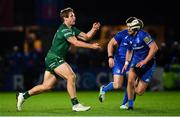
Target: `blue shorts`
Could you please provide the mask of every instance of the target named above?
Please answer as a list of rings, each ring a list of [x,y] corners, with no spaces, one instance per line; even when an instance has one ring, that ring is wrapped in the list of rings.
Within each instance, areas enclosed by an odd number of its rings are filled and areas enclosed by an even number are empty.
[[[149,83],[151,80],[156,67],[156,63],[155,60],[150,60],[152,61],[149,61],[146,65],[141,68],[134,67],[134,69],[137,75],[140,79],[146,83]]]
[[[125,59],[117,58],[115,56],[114,60],[114,64],[115,64],[113,68],[112,69],[113,75],[125,75],[128,70],[129,72],[130,67],[130,63],[127,69],[122,73],[122,69],[124,65],[125,61]]]

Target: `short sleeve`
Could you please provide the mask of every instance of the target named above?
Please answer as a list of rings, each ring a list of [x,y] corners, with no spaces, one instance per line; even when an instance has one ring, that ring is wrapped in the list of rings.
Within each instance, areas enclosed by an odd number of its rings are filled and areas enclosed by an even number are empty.
[[[75,31],[75,36],[77,36],[82,32],[80,30],[75,27],[73,29],[74,33]]]
[[[118,33],[114,36],[114,39],[119,43],[117,44],[121,43],[122,39],[122,36],[120,32]]]
[[[146,44],[147,45],[148,45],[152,42],[155,41],[149,36],[147,36],[143,39]]]

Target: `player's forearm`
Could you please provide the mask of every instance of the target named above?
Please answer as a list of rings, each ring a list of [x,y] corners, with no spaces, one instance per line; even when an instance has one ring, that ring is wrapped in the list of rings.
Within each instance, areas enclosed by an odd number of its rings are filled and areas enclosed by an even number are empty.
[[[91,29],[87,34],[86,32],[87,39],[91,39],[96,33],[98,29],[99,31],[100,25],[100,23],[99,22],[95,22],[94,24],[93,22],[93,25]]]
[[[156,44],[152,44],[154,45],[150,46],[150,48],[149,52],[147,56],[144,60],[145,63],[149,62],[155,55],[158,50],[158,48]]]
[[[113,55],[114,48],[113,47],[111,43],[109,43],[108,46],[107,50],[108,54],[108,57],[112,57]]]
[[[134,51],[127,50],[126,55],[126,61],[129,61],[127,62],[131,61],[132,56],[132,52]]]
[[[84,42],[76,40],[73,44],[73,45],[77,47],[88,48],[92,49],[92,48],[91,44]]]
[[[88,41],[88,40],[92,39],[92,37],[96,34],[96,30],[92,29],[87,33],[81,32],[78,36],[77,35],[78,39],[80,39],[84,41]]]
[[[86,34],[87,37],[85,38],[88,40],[92,39],[92,37],[96,34],[97,30],[93,29],[92,29],[87,33]]]

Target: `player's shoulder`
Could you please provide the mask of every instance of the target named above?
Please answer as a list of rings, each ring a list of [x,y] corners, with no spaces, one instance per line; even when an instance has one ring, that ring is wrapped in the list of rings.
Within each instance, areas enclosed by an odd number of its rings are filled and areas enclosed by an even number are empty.
[[[139,32],[139,36],[138,37],[142,40],[147,40],[147,41],[151,40],[151,35],[150,37],[149,33],[144,30],[140,30]]]
[[[141,29],[140,31],[139,29],[139,35],[149,35],[147,31],[146,33],[146,31]]]
[[[120,31],[116,34],[119,35],[127,35],[128,34],[128,30],[126,29]]]
[[[127,34],[128,32],[128,30],[126,29],[122,30],[119,32],[122,33]]]
[[[70,30],[65,24],[61,24],[59,28],[58,27],[58,32],[65,33],[70,31]]]

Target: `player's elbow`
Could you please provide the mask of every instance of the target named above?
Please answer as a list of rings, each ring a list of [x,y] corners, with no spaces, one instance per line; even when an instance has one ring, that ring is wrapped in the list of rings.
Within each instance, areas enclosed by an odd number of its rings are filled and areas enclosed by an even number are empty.
[[[91,36],[90,36],[86,34],[84,37],[86,40],[86,41],[91,39]]]
[[[157,52],[158,51],[158,47],[156,43],[154,43],[153,46],[154,51]]]
[[[78,39],[77,41],[76,37],[73,36],[68,38],[68,42],[74,46],[78,47],[80,45]]]

